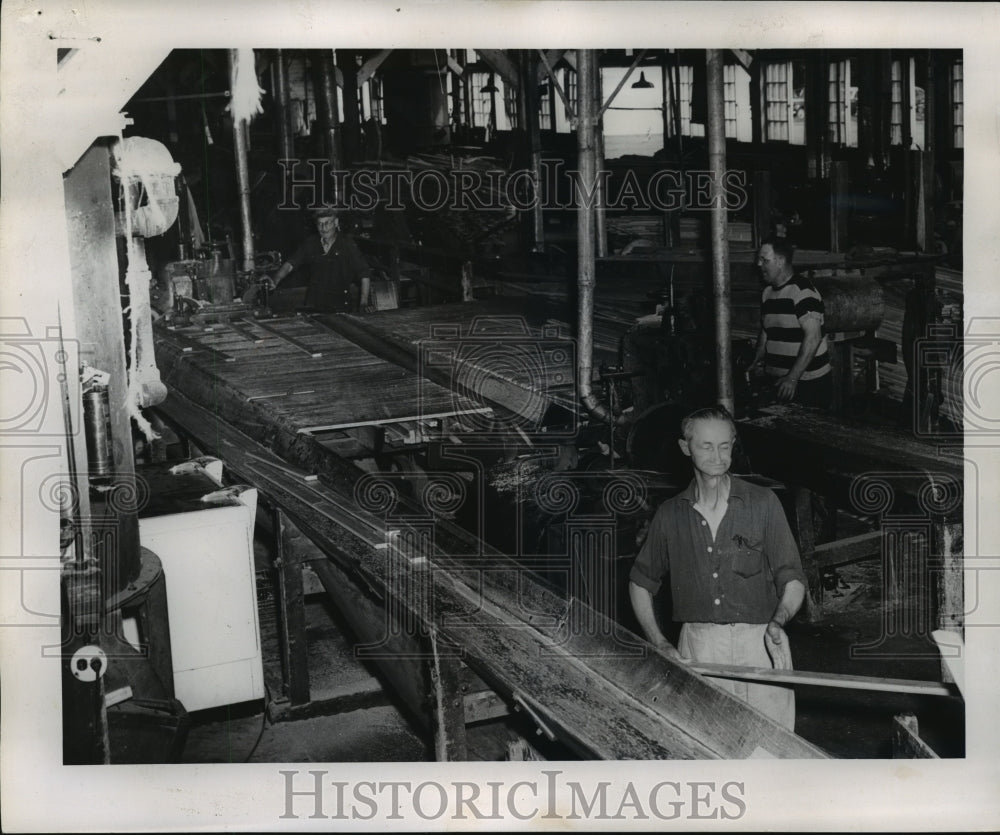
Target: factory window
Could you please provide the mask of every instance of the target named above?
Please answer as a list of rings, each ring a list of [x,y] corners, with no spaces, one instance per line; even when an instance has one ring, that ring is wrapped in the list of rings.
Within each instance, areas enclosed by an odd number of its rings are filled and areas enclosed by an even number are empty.
[[[891,64],[891,101],[890,124],[890,145],[903,145],[903,98],[902,61],[894,60]]]
[[[506,98],[506,86],[499,74],[486,72],[475,72],[471,74],[472,92],[472,123],[474,127],[487,127],[491,133],[497,130],[511,130],[511,123],[505,103]],[[491,81],[497,92],[491,92],[489,88]]]
[[[681,66],[679,74],[679,93],[681,120],[681,134],[696,137],[705,137],[705,125],[692,122],[692,105],[694,82],[694,66]],[[704,95],[704,90],[700,91]]]
[[[764,96],[765,100],[765,140],[770,141],[788,141],[791,104],[791,90],[789,66],[788,62],[769,64],[764,66],[765,82]]]
[[[961,59],[951,66],[950,80],[951,84],[951,97],[953,140],[953,148],[958,149],[964,148],[964,101],[963,78],[963,64]]]
[[[857,87],[852,85],[852,60],[830,62],[828,72],[828,139],[835,144],[850,147],[858,147]]]
[[[375,119],[378,123],[385,124],[383,115],[381,81],[378,76],[373,76],[360,87],[360,102],[362,119]]]
[[[566,100],[574,111],[577,106],[576,96],[577,92],[577,82],[575,70],[567,68],[562,71],[561,84]],[[555,129],[561,133],[571,132],[573,128],[571,123],[572,115],[569,109],[560,99],[555,108]]]
[[[804,88],[805,67],[803,63],[788,61],[764,64],[764,141],[781,141],[799,145],[805,144],[805,105]]]
[[[547,76],[538,87],[539,130],[554,130],[552,101],[553,95],[552,82]]]
[[[752,142],[752,130],[750,96],[750,75],[741,65],[729,64],[724,67],[725,132],[727,137],[742,142]]]
[[[924,122],[925,96],[924,88],[916,85],[917,68],[915,59],[911,57],[901,60],[893,60],[891,64],[891,77],[890,144],[919,148],[923,147],[925,136]]]
[[[924,143],[924,88],[916,86],[917,68],[914,58],[892,61],[890,78],[892,105],[889,117],[889,144],[921,148]]]

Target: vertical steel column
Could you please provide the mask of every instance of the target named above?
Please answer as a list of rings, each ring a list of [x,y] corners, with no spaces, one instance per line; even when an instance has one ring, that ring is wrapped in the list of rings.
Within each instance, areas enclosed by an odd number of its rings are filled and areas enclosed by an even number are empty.
[[[274,75],[276,114],[279,132],[279,147],[281,158],[290,160],[294,158],[294,144],[291,131],[291,125],[289,109],[290,93],[287,65],[287,58],[282,50],[276,50],[273,64],[274,70]],[[235,50],[230,50],[230,61]]]
[[[339,146],[339,111],[336,92],[336,84],[332,50],[325,49],[318,52],[319,97],[321,123],[325,133],[327,157],[330,163],[331,170],[336,171],[341,169],[341,154]]]
[[[734,409],[731,339],[731,300],[727,227],[727,216],[722,185],[726,169],[726,154],[723,67],[723,51],[714,49],[706,51],[707,73],[709,162],[713,187],[713,196],[711,214],[711,236],[713,263],[713,292],[716,332],[716,365],[717,401],[732,413]]]
[[[535,59],[532,50],[520,50],[518,70],[520,76],[519,105],[522,109],[520,126],[522,130],[525,143],[525,158],[531,169],[535,199],[532,207],[531,244],[533,252],[543,252],[545,247],[541,196],[542,182],[541,150],[537,72],[539,62]]]
[[[254,248],[249,195],[250,191],[246,134],[247,123],[245,119],[233,119],[233,133],[242,235],[242,269],[247,272],[252,271],[254,264]],[[237,50],[231,48],[228,52],[228,61],[230,84],[231,89],[235,89],[235,65]]]
[[[535,192],[535,199],[533,205],[533,243],[535,252],[544,252],[545,246],[543,207],[543,188],[542,151],[541,147],[537,75],[538,61],[532,59],[532,51],[525,50],[526,58],[525,65],[531,74],[521,82],[529,85],[529,92],[526,98],[532,106],[532,113],[528,122],[529,130],[530,156]]]
[[[662,94],[661,99],[662,117],[663,151],[666,156],[671,123],[669,109],[670,103],[668,97],[668,86],[669,80],[667,62],[667,52],[664,48],[660,61]],[[671,211],[664,211],[663,218],[664,229],[663,234],[663,243],[670,249],[673,245],[673,238],[671,226]]]
[[[361,153],[361,129],[362,115],[360,111],[357,54],[354,50],[337,50],[337,63],[341,71],[343,83],[343,108],[341,126],[342,165],[345,167],[358,160]]]
[[[595,277],[595,219],[596,179],[595,128],[596,106],[594,66],[596,55],[594,50],[578,50],[577,114],[578,180],[576,186],[578,268],[578,328],[577,385],[579,397],[590,414],[599,420],[613,424],[617,421],[592,391],[593,359],[593,320]]]
[[[593,197],[586,192],[593,187],[596,174],[594,139],[594,122],[595,108],[593,63],[595,55],[593,50],[582,49],[578,51],[577,81],[578,115],[577,138],[578,161],[577,215],[577,235],[579,306],[578,327],[578,390],[581,399],[589,411],[597,402],[591,391],[592,369],[593,324],[592,317],[595,279],[594,235],[595,231]]]
[[[598,257],[607,257],[606,205],[605,180],[603,116],[594,127],[595,163],[595,174],[597,178],[595,214],[596,253]],[[595,113],[600,113],[603,107],[603,94],[601,70],[599,58],[596,51],[592,69],[594,78],[593,82],[594,86]]]

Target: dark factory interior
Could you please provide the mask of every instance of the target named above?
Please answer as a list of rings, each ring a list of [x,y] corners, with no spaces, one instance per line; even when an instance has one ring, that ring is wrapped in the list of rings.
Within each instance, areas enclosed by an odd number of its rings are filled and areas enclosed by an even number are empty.
[[[168,49],[119,91],[120,131],[98,132],[62,161],[78,362],[62,392],[85,428],[68,461],[76,498],[61,512],[62,738],[65,764],[801,758],[957,758],[966,755],[962,669],[951,662],[963,639],[963,54],[961,49],[322,49]],[[678,444],[684,415],[720,403],[736,419],[731,474],[777,499],[800,556],[805,600],[786,627],[795,669],[687,662],[649,642],[631,601],[633,568],[657,508],[692,484],[692,465]],[[821,298],[830,395],[823,405],[799,403],[757,370],[764,267],[778,242],[794,252],[794,272]],[[324,292],[306,265],[324,217],[337,219],[334,245],[355,276]],[[795,728],[785,727],[722,686],[751,680],[794,689]],[[671,645],[679,640],[668,582],[652,595],[657,619]],[[53,58],[68,79],[87,50],[61,48]]]

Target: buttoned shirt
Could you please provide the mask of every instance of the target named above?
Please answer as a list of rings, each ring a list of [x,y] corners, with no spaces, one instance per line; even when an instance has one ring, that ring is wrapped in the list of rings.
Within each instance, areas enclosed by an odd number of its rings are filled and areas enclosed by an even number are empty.
[[[307,307],[326,312],[350,312],[354,310],[359,292],[361,279],[369,275],[370,271],[367,263],[352,239],[343,233],[339,233],[329,249],[325,253],[318,235],[309,237],[288,261],[296,269],[305,269],[308,273],[309,282],[305,303]],[[352,299],[352,284],[357,285]]]
[[[785,585],[794,578],[805,584],[799,552],[780,502],[771,490],[731,476],[728,506],[713,540],[710,526],[694,506],[697,497],[694,479],[685,491],[661,504],[653,518],[646,538],[630,572],[630,580],[653,594],[659,591],[663,578],[669,574],[674,620],[682,622],[722,623],[766,623],[772,616]]]

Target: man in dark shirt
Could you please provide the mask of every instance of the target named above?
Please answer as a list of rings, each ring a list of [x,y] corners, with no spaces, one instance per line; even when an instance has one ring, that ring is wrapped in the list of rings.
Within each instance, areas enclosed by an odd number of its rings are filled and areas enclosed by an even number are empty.
[[[682,423],[681,450],[693,461],[694,479],[686,490],[659,506],[630,574],[630,598],[638,621],[650,642],[675,660],[791,670],[792,658],[784,625],[796,614],[804,599],[805,580],[797,547],[775,493],[728,474],[736,432],[732,417],[720,406],[692,412]],[[794,692],[786,687],[716,679],[717,683],[788,728],[794,730]],[[683,622],[677,649],[673,647],[658,627],[652,599],[669,573],[674,620]]]
[[[304,305],[309,310],[320,312],[354,312],[370,310],[370,271],[367,263],[351,238],[340,231],[338,213],[333,209],[323,209],[314,213],[318,234],[309,237],[281,267],[271,280],[275,289],[294,270],[303,270],[307,275],[308,282]],[[244,300],[252,304],[254,293],[249,298],[245,295]]]

